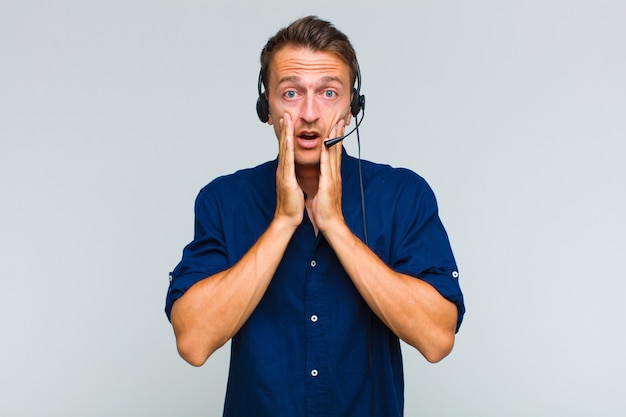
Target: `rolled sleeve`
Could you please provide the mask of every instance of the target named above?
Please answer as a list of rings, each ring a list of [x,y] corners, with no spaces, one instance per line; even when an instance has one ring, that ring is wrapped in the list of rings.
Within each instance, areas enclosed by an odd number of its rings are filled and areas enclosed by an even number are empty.
[[[208,186],[201,190],[196,199],[195,206],[194,239],[183,250],[182,259],[170,275],[170,282],[166,297],[165,312],[169,320],[171,320],[171,310],[174,302],[196,283],[228,268],[228,263],[223,236],[219,204],[212,198],[211,187]]]
[[[396,206],[396,213],[394,227],[397,238],[391,267],[398,272],[418,278],[430,284],[445,298],[454,303],[457,307],[458,313],[456,331],[458,332],[465,313],[465,307],[462,293],[459,283],[459,274],[447,233],[438,214],[438,208],[435,196],[430,187],[420,176],[416,175],[405,186],[403,192],[399,193],[400,202]]]
[[[460,328],[465,312],[464,300],[458,280],[458,270],[452,270],[448,274],[432,273],[428,272],[420,274],[418,278],[428,283],[436,289],[442,296],[456,305],[458,313],[457,317],[456,332],[458,332]]]

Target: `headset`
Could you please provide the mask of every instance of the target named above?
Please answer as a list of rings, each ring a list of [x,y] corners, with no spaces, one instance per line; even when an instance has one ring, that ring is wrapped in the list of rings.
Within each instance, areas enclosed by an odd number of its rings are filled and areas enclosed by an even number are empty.
[[[352,117],[355,117],[356,125],[351,131],[344,135],[324,141],[324,145],[329,148],[343,140],[355,131],[357,132],[358,155],[359,178],[361,199],[363,222],[365,244],[369,246],[368,242],[365,210],[364,191],[362,176],[361,161],[361,155],[359,131],[358,129],[364,117],[365,111],[365,96],[361,94],[361,75],[360,66],[357,61],[356,87],[353,87],[351,104],[350,105]],[[256,110],[260,121],[266,123],[269,118],[269,104],[265,93],[262,89],[263,85],[262,70],[260,70],[257,84],[258,98],[256,104]],[[357,117],[361,111],[361,118]]]
[[[344,135],[324,141],[324,145],[328,148],[342,141],[354,132],[357,132],[358,155],[359,177],[363,222],[365,244],[368,246],[366,219],[365,213],[364,190],[362,177],[360,139],[358,129],[364,117],[365,111],[365,96],[361,94],[361,75],[360,66],[357,61],[356,87],[353,87],[351,104],[350,105],[352,117],[355,117],[356,125],[351,131]],[[257,84],[258,98],[256,104],[256,110],[260,121],[266,123],[269,118],[269,106],[266,94],[262,90],[263,85],[262,70],[260,70]],[[361,111],[361,118],[357,117]]]

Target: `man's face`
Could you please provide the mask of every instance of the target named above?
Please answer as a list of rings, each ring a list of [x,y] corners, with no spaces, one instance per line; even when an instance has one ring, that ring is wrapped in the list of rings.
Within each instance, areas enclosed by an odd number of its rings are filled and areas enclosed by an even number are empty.
[[[350,120],[350,104],[352,91],[349,66],[335,54],[322,51],[317,51],[288,45],[277,52],[270,63],[267,93],[269,106],[269,124],[274,126],[277,137],[280,137],[281,126],[278,122],[288,112],[294,124],[294,136],[295,162],[300,165],[319,164],[323,140],[329,137],[331,129],[342,119],[348,124]]]

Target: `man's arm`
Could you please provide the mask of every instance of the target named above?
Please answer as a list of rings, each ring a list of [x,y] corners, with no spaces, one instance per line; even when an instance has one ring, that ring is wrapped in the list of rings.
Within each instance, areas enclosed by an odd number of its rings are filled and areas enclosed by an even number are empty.
[[[321,172],[319,189],[314,201],[313,212],[316,224],[334,250],[343,266],[364,299],[377,316],[399,337],[407,343],[417,348],[428,361],[436,362],[447,356],[453,347],[458,313],[456,306],[441,295],[434,287],[422,280],[393,271],[350,231],[344,221],[341,209],[341,147],[334,147],[329,150],[323,149],[321,159]]]
[[[231,268],[199,281],[186,291],[184,295],[174,302],[171,313],[171,321],[174,329],[178,351],[185,360],[195,366],[201,366],[211,354],[235,335],[257,306],[266,290],[283,256],[291,237],[302,220],[304,209],[303,193],[296,181],[294,164],[293,137],[293,127],[290,119],[286,115],[285,128],[279,140],[279,153],[276,177],[277,199],[277,206],[274,218],[267,229],[247,253]]]
[[[458,313],[455,305],[439,294],[436,289],[426,282],[407,275],[395,272],[385,264],[344,225],[344,227],[339,226],[329,229],[324,235],[334,250],[349,276],[364,299],[377,316],[399,337],[407,343],[418,349],[429,362],[438,362],[449,354],[453,347]]]

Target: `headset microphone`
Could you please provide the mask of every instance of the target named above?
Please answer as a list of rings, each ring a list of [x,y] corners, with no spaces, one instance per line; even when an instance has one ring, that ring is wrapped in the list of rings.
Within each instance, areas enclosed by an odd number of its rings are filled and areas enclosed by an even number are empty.
[[[357,130],[363,119],[364,113],[364,98],[362,95],[362,102],[361,109],[362,113],[361,117],[357,122],[355,127],[348,133],[342,136],[341,136],[324,141],[324,145],[325,145],[327,149],[329,149],[336,144],[342,141],[350,135]]]

